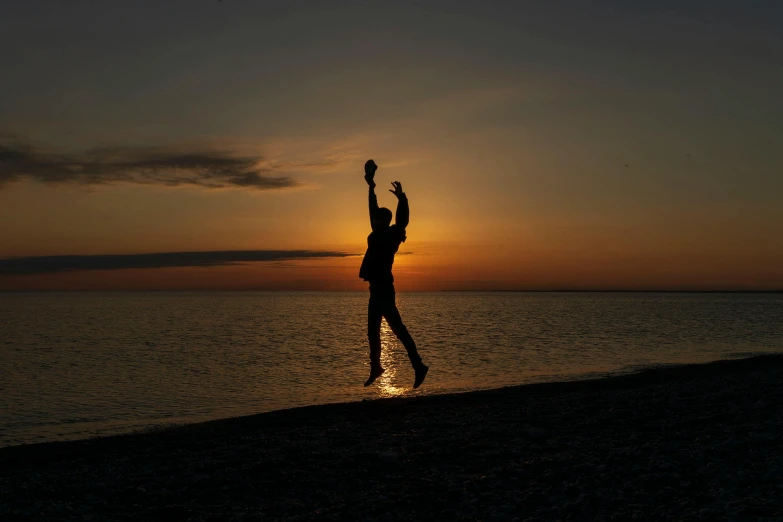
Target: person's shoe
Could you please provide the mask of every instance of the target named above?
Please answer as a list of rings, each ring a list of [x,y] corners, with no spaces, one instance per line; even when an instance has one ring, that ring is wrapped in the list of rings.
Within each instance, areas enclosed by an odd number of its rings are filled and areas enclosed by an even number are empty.
[[[369,386],[379,377],[385,372],[385,369],[381,368],[377,368],[375,369],[371,369],[371,371],[370,375],[368,379],[365,383],[364,385],[365,387]]]
[[[429,367],[423,364],[415,369],[415,379],[413,387],[415,389],[419,387],[423,382],[427,374]]]

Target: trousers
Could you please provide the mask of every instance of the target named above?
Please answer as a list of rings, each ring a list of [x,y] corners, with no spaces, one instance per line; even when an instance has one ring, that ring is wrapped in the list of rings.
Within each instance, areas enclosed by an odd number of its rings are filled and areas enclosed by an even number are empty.
[[[381,368],[381,342],[380,331],[382,318],[385,318],[391,330],[404,346],[413,367],[417,368],[422,364],[422,360],[418,353],[416,345],[407,328],[403,323],[395,302],[396,294],[393,285],[386,284],[382,285],[371,285],[368,312],[368,337],[370,349],[370,360],[373,368]]]

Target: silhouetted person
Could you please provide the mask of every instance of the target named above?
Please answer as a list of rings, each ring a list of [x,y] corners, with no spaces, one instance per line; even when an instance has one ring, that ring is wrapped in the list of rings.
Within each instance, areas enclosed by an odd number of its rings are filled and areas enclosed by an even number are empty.
[[[369,209],[372,231],[368,238],[368,247],[361,266],[359,277],[369,282],[370,296],[368,311],[368,336],[370,351],[371,371],[365,386],[369,386],[385,371],[381,365],[381,344],[380,331],[382,318],[386,319],[388,325],[404,346],[415,371],[414,388],[418,388],[423,382],[429,367],[424,365],[419,355],[414,341],[402,321],[396,305],[392,271],[394,256],[402,242],[406,240],[406,230],[409,220],[409,212],[408,201],[400,182],[392,182],[394,190],[390,190],[398,199],[395,224],[391,226],[392,212],[386,208],[379,208],[375,191],[374,175],[377,167],[373,160],[368,160],[365,165],[365,179],[369,186]]]

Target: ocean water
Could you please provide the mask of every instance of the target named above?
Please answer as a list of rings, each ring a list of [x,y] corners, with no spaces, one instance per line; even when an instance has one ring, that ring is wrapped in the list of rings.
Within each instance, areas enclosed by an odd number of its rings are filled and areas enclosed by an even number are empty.
[[[632,371],[651,365],[706,361],[783,350],[783,294],[500,293],[402,293],[397,296],[399,310],[431,369],[423,388],[412,390],[413,372],[405,352],[384,322],[382,329],[384,374],[372,388],[362,386],[369,370],[366,330],[367,293],[270,292],[226,293],[0,293],[0,446],[106,435],[306,405],[410,395],[453,392]]]

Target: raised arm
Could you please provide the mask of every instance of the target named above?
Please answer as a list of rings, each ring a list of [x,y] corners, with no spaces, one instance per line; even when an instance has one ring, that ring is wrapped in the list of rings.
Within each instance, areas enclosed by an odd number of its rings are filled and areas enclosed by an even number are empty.
[[[396,211],[395,222],[398,227],[405,229],[409,222],[409,206],[407,197],[402,188],[401,183],[397,181],[392,183],[394,190],[389,190],[398,198],[398,202]]]
[[[379,210],[379,206],[377,202],[377,197],[375,193],[375,185],[374,183],[369,186],[369,213],[371,224],[374,231],[374,219],[377,214]]]
[[[364,177],[369,187],[369,193],[368,197],[369,201],[369,214],[371,223],[371,227],[375,230],[374,218],[378,215],[379,207],[377,201],[377,197],[374,191],[376,185],[374,181],[374,176],[377,169],[377,164],[371,159],[366,162],[364,167],[365,173]]]

